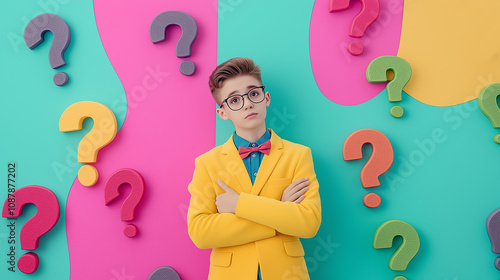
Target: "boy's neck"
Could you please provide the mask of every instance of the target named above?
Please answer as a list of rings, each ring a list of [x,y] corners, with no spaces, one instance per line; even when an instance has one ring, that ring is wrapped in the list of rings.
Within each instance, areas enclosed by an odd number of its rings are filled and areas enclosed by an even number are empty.
[[[240,129],[236,129],[236,134],[240,137],[252,143],[253,142],[257,142],[267,131],[267,129],[265,125],[261,127],[260,127],[257,129],[248,130]]]

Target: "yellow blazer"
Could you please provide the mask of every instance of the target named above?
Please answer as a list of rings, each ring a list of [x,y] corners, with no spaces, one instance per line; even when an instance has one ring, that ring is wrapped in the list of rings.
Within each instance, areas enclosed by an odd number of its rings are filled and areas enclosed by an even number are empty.
[[[314,170],[311,152],[309,148],[280,138],[276,133],[271,130],[271,148],[269,156],[265,154],[253,185],[242,160],[234,144],[232,135],[226,143],[196,158],[193,178],[188,187],[191,197],[187,218],[189,235],[196,246],[203,249],[213,248],[210,258],[209,280],[256,280],[259,263],[263,280],[309,279],[302,245],[299,238],[313,238],[318,231],[321,221],[321,208],[318,183]],[[217,183],[219,179],[240,194],[235,213],[218,213],[215,202],[216,196],[224,192]],[[309,189],[305,194],[305,199],[299,204],[292,202],[280,202],[282,193],[292,182],[303,177],[308,177],[310,182]]]

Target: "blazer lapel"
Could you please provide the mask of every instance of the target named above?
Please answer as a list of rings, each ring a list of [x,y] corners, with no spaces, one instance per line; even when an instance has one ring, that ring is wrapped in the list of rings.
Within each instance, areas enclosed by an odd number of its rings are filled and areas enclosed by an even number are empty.
[[[283,145],[282,140],[275,132],[270,129],[271,133],[271,149],[269,155],[264,155],[263,159],[259,168],[259,170],[252,189],[251,190],[251,194],[258,195],[267,181],[272,172],[277,164],[283,152]]]
[[[245,166],[234,144],[232,134],[228,141],[224,143],[221,151],[225,165],[227,170],[232,176],[236,177],[240,185],[239,188],[228,184],[228,186],[232,188],[239,193],[242,191],[249,194],[252,188],[252,183],[249,176]]]

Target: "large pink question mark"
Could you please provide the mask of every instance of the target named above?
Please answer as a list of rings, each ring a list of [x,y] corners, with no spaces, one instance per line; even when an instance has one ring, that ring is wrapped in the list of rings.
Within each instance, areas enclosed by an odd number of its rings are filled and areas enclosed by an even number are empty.
[[[39,238],[53,228],[59,219],[60,213],[59,204],[57,198],[53,192],[46,188],[40,186],[30,185],[19,189],[12,193],[6,200],[3,207],[2,217],[7,218],[19,217],[22,213],[24,206],[29,203],[35,204],[37,208],[36,214],[28,220],[25,223],[21,230],[20,235],[21,249],[26,250],[34,250],[38,248]],[[18,267],[21,272],[29,274],[37,270],[39,263],[38,255],[32,252],[30,252],[21,256],[18,261]]]
[[[377,19],[380,12],[380,7],[379,0],[360,0],[362,5],[361,12],[356,16],[352,22],[349,34],[349,36],[353,37],[358,38],[362,37],[365,33],[369,25],[373,23]],[[349,7],[350,0],[330,0],[329,11],[334,12],[343,11]],[[348,52],[352,55],[360,55],[364,50],[363,44],[360,42],[351,42],[348,47]]]
[[[132,169],[120,169],[111,175],[107,180],[105,184],[105,205],[108,205],[121,195],[119,189],[120,186],[127,183],[131,185],[131,191],[129,195],[122,205],[121,210],[121,217],[122,221],[129,221],[134,220],[136,208],[142,199],[144,192],[144,181],[140,173]],[[124,228],[124,234],[128,237],[134,237],[137,233],[137,226],[130,224]]]

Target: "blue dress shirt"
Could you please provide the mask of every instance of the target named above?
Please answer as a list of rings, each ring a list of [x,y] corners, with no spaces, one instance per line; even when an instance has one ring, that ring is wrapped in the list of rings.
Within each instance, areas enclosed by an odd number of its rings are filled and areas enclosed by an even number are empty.
[[[252,152],[248,157],[243,159],[244,164],[251,180],[252,184],[254,184],[256,176],[257,176],[260,165],[265,154],[259,151]],[[236,132],[233,133],[233,141],[237,149],[240,147],[256,147],[269,140],[270,140],[271,135],[270,131],[266,127],[266,132],[260,139],[255,142],[250,142],[242,138],[236,134]],[[262,280],[260,270],[260,265],[258,271],[257,280]]]

